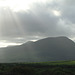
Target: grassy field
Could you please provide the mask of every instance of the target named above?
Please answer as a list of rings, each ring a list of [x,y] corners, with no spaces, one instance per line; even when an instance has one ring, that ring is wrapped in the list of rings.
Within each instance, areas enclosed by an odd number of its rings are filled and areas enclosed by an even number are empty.
[[[75,61],[52,61],[50,62],[43,62],[35,63],[37,62],[33,63],[0,63],[0,75],[75,75]]]
[[[52,61],[48,62],[40,62],[41,64],[52,65],[75,65],[75,61]]]

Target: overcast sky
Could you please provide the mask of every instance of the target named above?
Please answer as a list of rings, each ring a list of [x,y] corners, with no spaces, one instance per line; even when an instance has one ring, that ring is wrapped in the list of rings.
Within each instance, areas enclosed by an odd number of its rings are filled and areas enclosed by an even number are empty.
[[[38,39],[41,39],[45,37],[51,37],[62,36],[66,36],[72,39],[73,40],[75,40],[75,0],[0,0],[0,42],[1,40],[0,45],[3,46],[11,44],[11,45],[14,44],[18,44],[23,43],[29,40],[34,40],[34,41]]]

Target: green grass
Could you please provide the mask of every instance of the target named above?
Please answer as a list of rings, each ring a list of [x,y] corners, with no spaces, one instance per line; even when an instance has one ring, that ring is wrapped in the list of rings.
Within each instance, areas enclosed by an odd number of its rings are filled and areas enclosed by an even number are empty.
[[[75,65],[75,61],[53,61],[49,62],[40,62],[41,64],[54,65]]]
[[[75,65],[75,61],[50,61],[48,62],[37,62],[25,63],[22,64],[34,64],[47,65]]]

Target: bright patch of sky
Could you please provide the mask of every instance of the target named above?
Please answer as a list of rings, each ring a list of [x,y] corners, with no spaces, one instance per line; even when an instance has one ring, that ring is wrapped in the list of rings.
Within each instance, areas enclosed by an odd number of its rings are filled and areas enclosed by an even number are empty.
[[[21,43],[13,43],[7,42],[4,40],[0,40],[0,46],[1,48],[4,47],[10,46],[21,45]]]
[[[30,6],[34,3],[46,3],[48,1],[46,0],[0,0],[0,7],[4,7],[4,8],[8,7],[12,9],[12,10],[16,12],[24,10],[26,11],[32,7]]]

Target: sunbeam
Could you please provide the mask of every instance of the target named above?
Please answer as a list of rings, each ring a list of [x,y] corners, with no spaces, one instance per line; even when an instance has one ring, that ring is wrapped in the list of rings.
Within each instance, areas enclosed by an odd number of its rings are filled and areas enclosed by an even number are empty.
[[[12,35],[13,37],[15,33],[16,33],[18,36],[16,37],[24,37],[25,35],[25,31],[24,33],[22,26],[21,28],[21,23],[17,17],[15,13],[13,13],[9,8],[3,9],[2,10],[0,14],[0,39],[1,39],[5,40],[6,38],[5,36],[5,39],[1,38],[3,36],[8,35],[10,30],[11,34],[14,34]],[[18,43],[14,44],[16,43],[10,43],[6,42],[8,43],[2,42],[4,43],[0,42],[0,47],[5,47],[9,45],[18,45]],[[16,32],[14,33],[15,30],[18,30]],[[12,29],[9,29],[10,27]],[[8,26],[9,28],[7,29]],[[14,27],[14,31],[13,30]],[[21,34],[19,35],[17,34]],[[5,14],[5,12],[6,12],[6,13]],[[9,20],[8,21],[8,19],[9,19]],[[4,27],[4,28],[3,29],[3,27]],[[6,27],[7,28],[5,28],[5,27]],[[5,31],[7,32],[4,32]],[[4,34],[5,34],[6,35],[4,35]],[[10,36],[9,35],[9,37],[10,37]],[[3,44],[4,44],[4,45],[3,46]],[[19,32],[19,33],[18,33],[18,32]]]
[[[18,28],[18,30],[21,34],[23,38],[25,36],[25,32],[21,25],[22,24],[20,20],[18,18],[15,13],[13,13],[9,8],[8,12],[10,10],[9,14],[11,15],[11,19],[13,20],[12,23],[14,20],[15,24],[14,27]]]

